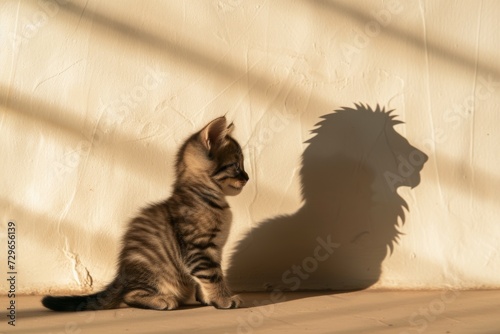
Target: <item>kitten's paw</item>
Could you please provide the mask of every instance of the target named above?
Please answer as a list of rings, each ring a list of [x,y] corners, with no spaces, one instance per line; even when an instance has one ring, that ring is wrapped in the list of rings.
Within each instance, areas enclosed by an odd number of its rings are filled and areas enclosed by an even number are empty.
[[[142,308],[146,309],[165,310],[172,310],[178,308],[179,302],[175,297],[167,295],[151,294],[143,290],[136,290],[130,292],[124,296],[124,302],[128,305],[132,307]]]
[[[174,298],[164,298],[163,301],[163,307],[160,309],[165,310],[173,310],[178,308],[179,306],[179,301]]]
[[[238,308],[242,303],[242,302],[241,298],[237,295],[232,295],[234,296],[226,297],[222,297],[215,300],[210,303],[213,306],[218,309],[231,309]]]

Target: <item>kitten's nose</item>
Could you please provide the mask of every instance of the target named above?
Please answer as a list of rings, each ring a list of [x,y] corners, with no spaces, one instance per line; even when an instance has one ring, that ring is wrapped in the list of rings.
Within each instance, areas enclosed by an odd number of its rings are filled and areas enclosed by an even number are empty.
[[[246,183],[249,179],[248,174],[244,171],[241,171],[241,175],[245,181]]]

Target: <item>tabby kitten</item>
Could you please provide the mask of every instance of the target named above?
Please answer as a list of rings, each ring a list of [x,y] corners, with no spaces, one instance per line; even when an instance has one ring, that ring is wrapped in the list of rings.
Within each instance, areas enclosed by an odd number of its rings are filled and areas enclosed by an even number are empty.
[[[243,167],[243,157],[241,147],[229,134],[232,128],[232,123],[228,126],[225,117],[220,117],[207,124],[203,129],[190,137],[182,146],[177,154],[176,169],[176,179],[171,197],[163,202],[152,205],[142,210],[138,216],[131,221],[123,238],[116,278],[102,291],[94,294],[83,296],[44,297],[42,302],[45,307],[57,311],[71,311],[94,310],[117,308],[122,302],[133,307],[161,310],[170,310],[176,308],[194,294],[199,303],[225,309],[238,307],[241,302],[238,296],[232,294],[225,282],[221,268],[222,249],[227,239],[230,228],[232,215],[225,196],[239,194],[249,178]]]

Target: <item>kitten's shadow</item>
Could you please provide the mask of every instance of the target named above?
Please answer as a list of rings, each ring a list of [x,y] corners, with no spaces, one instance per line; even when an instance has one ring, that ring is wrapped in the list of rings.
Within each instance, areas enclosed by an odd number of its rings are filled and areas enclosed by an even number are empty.
[[[356,104],[356,108],[343,108],[325,116],[314,131],[315,135],[304,152],[301,176],[305,204],[297,213],[264,221],[241,240],[232,255],[227,273],[228,280],[235,291],[272,289],[296,291],[310,289],[349,290],[364,289],[377,282],[381,274],[381,264],[397,242],[398,234],[398,225],[404,223],[404,208],[408,209],[406,202],[396,193],[399,186],[415,187],[421,182],[419,173],[428,157],[394,130],[394,126],[399,123],[390,113],[385,112],[378,107],[374,110],[366,106]]]

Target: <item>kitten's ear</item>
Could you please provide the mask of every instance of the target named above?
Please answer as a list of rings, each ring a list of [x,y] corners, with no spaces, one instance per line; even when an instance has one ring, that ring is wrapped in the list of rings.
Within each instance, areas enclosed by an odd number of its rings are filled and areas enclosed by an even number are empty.
[[[203,128],[200,133],[202,143],[206,148],[207,150],[211,150],[212,148],[221,144],[228,133],[228,128],[226,119],[224,116],[216,119],[212,121]]]
[[[231,133],[234,128],[234,124],[231,122],[227,127],[227,134]]]

